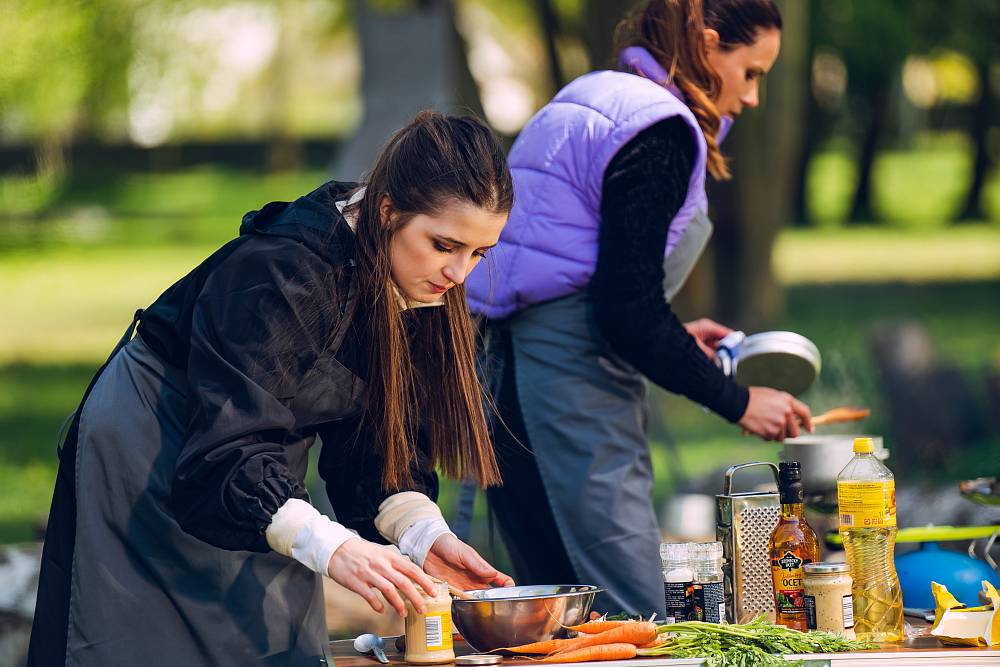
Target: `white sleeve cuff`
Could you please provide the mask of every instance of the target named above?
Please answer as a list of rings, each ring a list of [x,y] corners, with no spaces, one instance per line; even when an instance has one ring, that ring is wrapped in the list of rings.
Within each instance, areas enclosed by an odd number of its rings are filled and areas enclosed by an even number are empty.
[[[400,552],[409,557],[418,565],[422,567],[429,551],[438,537],[445,534],[454,534],[443,519],[422,519],[413,524],[403,531],[398,544]]]
[[[352,531],[323,515],[308,502],[299,499],[291,498],[273,515],[271,523],[265,531],[266,540],[273,550],[296,560],[315,572],[328,576],[328,563],[333,554],[345,541],[358,536]]]
[[[438,506],[426,495],[418,492],[408,491],[394,494],[385,499],[381,504],[377,515],[374,520],[375,526],[379,533],[391,543],[399,545],[405,531],[419,521],[430,519],[437,519],[443,521],[443,516]]]

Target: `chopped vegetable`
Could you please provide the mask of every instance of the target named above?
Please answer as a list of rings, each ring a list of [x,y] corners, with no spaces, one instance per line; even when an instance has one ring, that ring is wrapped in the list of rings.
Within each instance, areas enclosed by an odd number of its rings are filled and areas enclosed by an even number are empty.
[[[706,667],[787,667],[791,664],[783,659],[781,655],[794,654],[827,653],[876,649],[876,644],[852,640],[836,634],[816,631],[804,632],[772,624],[762,616],[747,624],[720,624],[697,621],[689,621],[661,626],[657,632],[671,634],[666,642],[657,647],[638,650],[637,654],[644,657],[668,655],[677,658],[707,658]]]

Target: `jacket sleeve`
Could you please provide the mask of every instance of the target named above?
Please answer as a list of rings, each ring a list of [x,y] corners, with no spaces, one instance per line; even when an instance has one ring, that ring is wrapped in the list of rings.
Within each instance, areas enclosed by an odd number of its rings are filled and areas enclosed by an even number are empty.
[[[330,301],[336,292],[328,282],[330,273],[323,260],[296,242],[288,239],[251,239],[213,272],[194,305],[187,372],[190,386],[192,409],[186,440],[178,458],[172,489],[172,505],[181,528],[212,545],[233,550],[269,551],[264,532],[275,512],[290,498],[308,499],[302,480],[290,470],[284,446],[304,437],[295,432],[296,418],[288,406],[303,375],[316,360],[332,324],[329,305],[319,301],[318,294]]]
[[[319,434],[323,441],[318,472],[326,484],[327,492],[338,521],[368,540],[383,544],[388,543],[375,527],[374,520],[383,501],[390,496],[401,491],[417,491],[437,502],[439,490],[439,481],[430,457],[423,429],[419,431],[415,457],[411,463],[412,483],[403,488],[394,490],[388,489],[382,483],[384,457],[381,451],[358,426],[360,418],[327,424],[319,429]]]
[[[599,330],[616,354],[622,357],[659,386],[692,399],[735,423],[743,416],[748,400],[748,391],[727,377],[700,349],[664,297],[662,285],[664,280],[663,257],[670,222],[684,203],[695,159],[695,145],[689,126],[678,117],[663,120],[640,133],[616,153],[605,172],[602,193],[598,257],[590,288]]]

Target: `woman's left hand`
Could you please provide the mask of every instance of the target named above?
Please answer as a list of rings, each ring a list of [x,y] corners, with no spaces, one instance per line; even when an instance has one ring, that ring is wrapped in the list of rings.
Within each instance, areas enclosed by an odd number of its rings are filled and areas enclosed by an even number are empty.
[[[471,547],[449,532],[437,538],[430,549],[424,562],[423,568],[426,573],[464,590],[474,590],[500,586],[513,586],[514,582],[511,577],[498,571],[489,564]]]
[[[699,347],[706,355],[709,359],[714,359],[715,355],[715,351],[722,338],[733,332],[731,329],[712,320],[707,318],[703,318],[690,322],[684,325],[686,329],[695,339]]]

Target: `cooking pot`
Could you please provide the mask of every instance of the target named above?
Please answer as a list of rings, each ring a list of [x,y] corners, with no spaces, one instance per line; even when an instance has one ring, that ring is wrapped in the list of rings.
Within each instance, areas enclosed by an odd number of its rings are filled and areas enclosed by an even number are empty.
[[[837,477],[853,456],[853,442],[856,437],[871,437],[875,445],[874,456],[880,460],[887,460],[890,452],[884,448],[882,437],[861,435],[825,435],[807,434],[793,438],[788,438],[783,441],[782,461],[797,461],[801,463],[802,482],[807,495],[835,493]]]

